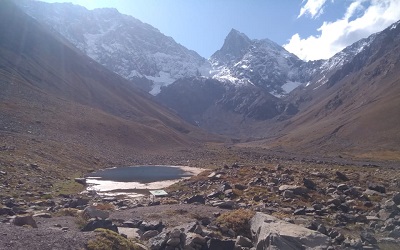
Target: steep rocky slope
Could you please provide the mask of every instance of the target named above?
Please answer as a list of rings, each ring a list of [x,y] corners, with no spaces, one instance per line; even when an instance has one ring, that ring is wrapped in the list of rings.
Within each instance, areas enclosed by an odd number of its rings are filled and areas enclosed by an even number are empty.
[[[386,119],[393,121],[393,117],[376,117],[372,112],[378,104],[375,99],[386,103],[381,105],[391,106],[396,103],[396,84],[389,88],[385,78],[380,79],[382,86],[373,88],[369,87],[370,78],[364,78],[362,74],[372,74],[375,78],[377,73],[365,73],[368,61],[375,57],[376,62],[383,52],[373,55],[373,50],[378,50],[384,45],[381,37],[384,32],[378,33],[357,42],[327,60],[304,62],[269,40],[253,40],[236,30],[232,30],[227,36],[223,45],[211,58],[213,80],[197,76],[199,65],[186,69],[181,65],[178,69],[192,73],[178,74],[168,80],[159,78],[160,84],[153,85],[153,93],[158,93],[158,88],[162,89],[161,94],[155,98],[191,123],[211,131],[237,137],[280,138],[296,134],[296,142],[292,145],[310,144],[312,149],[328,141],[339,148],[356,148],[358,144],[365,145],[362,140],[355,144],[352,138],[362,130],[352,129],[348,139],[334,141],[330,135],[337,128],[346,128],[346,126],[367,127],[379,120]],[[131,18],[110,10],[97,10],[89,13],[88,26],[85,34],[102,34],[96,43],[88,43],[90,37],[86,35],[77,35],[59,24],[73,23],[80,18],[70,19],[62,15],[62,21],[51,17],[54,10],[67,13],[69,8],[80,8],[72,5],[43,5],[45,10],[31,7],[25,3],[25,10],[36,16],[38,20],[49,23],[81,49],[87,45],[86,53],[91,54],[89,47],[118,60],[123,57],[118,48],[111,45],[109,37],[115,30],[113,25],[123,17],[133,22]],[[382,122],[384,131],[376,136],[387,135],[374,141],[395,146],[395,142],[385,143],[396,139],[390,135],[398,130],[394,122]],[[138,36],[148,43],[152,43],[154,37],[161,41],[166,40],[156,32],[138,32]],[[369,110],[363,117],[363,122],[369,121],[367,126],[353,119],[359,114],[363,114],[363,110]],[[103,24],[99,20],[99,25],[89,25],[100,16],[108,22]],[[188,61],[193,66],[193,62],[185,57],[175,57],[176,62]],[[141,29],[153,30],[136,20],[135,22]],[[394,82],[397,75],[390,66],[387,75],[393,74]],[[381,71],[379,64],[366,71]],[[159,86],[168,84],[176,79],[175,83],[164,88]],[[108,32],[100,33],[100,24]],[[350,110],[356,110],[361,112],[350,115]],[[349,74],[357,78],[351,80],[349,84]],[[148,62],[142,58],[134,62]],[[119,26],[122,34],[126,27]],[[389,31],[396,31],[395,24]],[[81,9],[75,13],[82,13],[86,9]],[[358,102],[356,98],[362,98],[366,100]],[[392,40],[388,39],[385,43],[392,44]],[[152,75],[145,80],[154,80]],[[39,14],[47,12],[49,17]],[[123,48],[130,53],[129,47]],[[358,108],[358,103],[365,103]]]
[[[144,89],[154,94],[158,94],[160,86],[165,86],[182,77],[201,75],[207,75],[210,68],[208,61],[196,53],[175,42],[172,38],[164,35],[159,30],[132,17],[120,13],[115,9],[102,9],[88,10],[81,6],[65,3],[48,4],[43,2],[26,0],[28,1],[16,1],[24,11],[42,23],[46,24],[61,34],[79,49],[100,64],[129,80],[135,80]]]
[[[267,39],[259,40],[251,40],[244,34],[236,30],[232,29],[227,36],[221,49],[216,52],[211,56],[210,61],[213,67],[213,77],[217,79],[223,79],[228,80],[237,85],[255,85],[262,88],[275,95],[280,95],[289,93],[293,88],[301,84],[300,76],[298,70],[303,62],[296,56],[290,53],[277,44]]]
[[[150,95],[134,88],[131,83],[111,72],[84,55],[61,37],[45,29],[41,25],[18,9],[8,1],[2,1],[0,11],[0,90],[0,165],[7,170],[11,169],[18,178],[11,180],[17,186],[17,180],[31,182],[37,179],[37,187],[42,182],[51,183],[63,176],[84,172],[90,169],[131,162],[140,159],[142,154],[159,155],[165,151],[172,151],[189,146],[194,142],[193,136],[199,138],[203,137],[201,133],[165,108],[151,101]],[[40,168],[39,174],[28,174]]]
[[[325,84],[309,89],[307,87],[300,91],[296,97],[298,101],[307,100],[298,115],[288,121],[282,137],[277,140],[278,144],[296,148],[301,147],[308,150],[323,149],[327,154],[342,151],[359,156],[398,159],[398,146],[400,142],[400,136],[399,118],[397,110],[400,104],[400,77],[399,73],[400,61],[400,49],[399,45],[400,33],[400,26],[398,22],[383,31],[373,35],[367,39],[369,41],[360,52],[337,69],[327,79]]]

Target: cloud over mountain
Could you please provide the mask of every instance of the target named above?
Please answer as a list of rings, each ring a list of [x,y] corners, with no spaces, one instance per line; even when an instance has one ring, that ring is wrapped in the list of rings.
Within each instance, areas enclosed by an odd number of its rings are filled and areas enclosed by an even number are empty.
[[[341,18],[331,22],[325,21],[318,29],[319,34],[309,36],[305,38],[298,33],[294,34],[284,48],[293,53],[303,60],[308,60],[325,59],[329,58],[347,46],[357,41],[383,29],[392,23],[400,19],[400,1],[396,0],[353,0],[347,7],[346,11]],[[310,0],[302,7],[298,17],[302,17],[308,13],[313,18],[317,17],[323,13],[324,6],[328,5],[329,1],[322,1]]]

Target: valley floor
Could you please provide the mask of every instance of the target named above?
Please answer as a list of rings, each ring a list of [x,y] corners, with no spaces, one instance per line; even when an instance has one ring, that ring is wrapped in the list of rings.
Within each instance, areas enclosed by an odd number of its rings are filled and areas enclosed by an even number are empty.
[[[124,164],[162,164],[185,165],[210,169],[199,175],[180,182],[167,189],[169,197],[160,199],[154,203],[147,199],[129,199],[125,197],[102,198],[92,194],[77,194],[84,188],[72,179],[82,175],[58,171],[59,176],[49,176],[44,167],[34,163],[26,165],[3,161],[0,176],[2,187],[0,195],[0,226],[3,233],[0,242],[0,249],[75,249],[86,246],[87,241],[99,233],[87,232],[83,233],[79,230],[88,220],[79,218],[83,209],[90,205],[109,212],[109,219],[117,226],[121,227],[120,231],[133,237],[141,237],[144,244],[150,244],[147,238],[143,239],[144,230],[127,226],[126,221],[162,221],[163,232],[188,223],[197,223],[209,238],[216,238],[226,240],[235,240],[242,232],[232,232],[233,225],[218,220],[218,215],[235,211],[242,211],[262,212],[326,235],[334,246],[347,246],[355,249],[360,246],[397,245],[400,237],[399,208],[400,175],[397,162],[354,161],[340,157],[332,158],[304,156],[256,148],[251,149],[224,144],[206,144],[205,148],[181,149],[173,153],[165,152],[157,154],[142,155],[135,158],[135,162]],[[34,214],[38,228],[20,227],[12,225],[13,217],[25,213]],[[30,174],[22,174],[28,169]],[[366,241],[369,236],[373,242]]]

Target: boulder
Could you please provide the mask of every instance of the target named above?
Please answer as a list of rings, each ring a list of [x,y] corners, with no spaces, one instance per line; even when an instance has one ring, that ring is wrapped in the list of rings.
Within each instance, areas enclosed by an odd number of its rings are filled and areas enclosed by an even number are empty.
[[[188,204],[197,203],[205,204],[206,200],[203,195],[195,195],[187,199],[186,200],[186,201]]]
[[[86,185],[86,179],[84,178],[75,178],[74,181],[82,185]]]
[[[218,192],[213,192],[207,195],[207,199],[208,198],[210,199],[219,197],[224,194],[223,193],[223,192],[217,191]]]
[[[147,240],[159,234],[160,233],[156,230],[150,230],[145,232],[144,232],[142,236],[141,237],[142,240]]]
[[[175,229],[172,230],[169,234],[169,238],[180,238],[181,234],[182,234],[180,230],[175,228]]]
[[[211,205],[221,208],[226,209],[233,209],[237,207],[237,204],[233,201],[221,201],[219,202],[215,202]]]
[[[312,180],[305,178],[303,178],[303,183],[305,187],[309,189],[316,190],[316,186],[315,182],[312,181]]]
[[[288,223],[275,217],[257,212],[250,222],[251,230],[254,241],[254,247],[257,249],[316,249],[327,248],[330,244],[330,240],[327,236],[315,231],[293,224]]]
[[[109,213],[108,211],[100,210],[95,207],[91,206],[87,206],[83,211],[83,216],[85,216],[87,218],[94,218],[107,219],[109,217]]]
[[[124,221],[123,224],[124,227],[135,228],[139,228],[139,227],[142,222],[142,220],[133,219],[133,220]]]
[[[379,184],[373,183],[372,183],[368,185],[368,189],[376,191],[380,193],[386,193],[386,190],[384,186]]]
[[[393,202],[397,205],[400,205],[400,193],[399,192],[395,192],[397,193],[394,193],[393,198],[392,197]]]
[[[340,180],[345,181],[349,181],[349,178],[344,174],[338,171],[336,171],[336,175]]]
[[[337,186],[337,190],[341,191],[345,191],[345,190],[349,189],[349,186],[346,184],[340,184]]]
[[[284,191],[288,190],[292,191],[295,195],[303,195],[307,193],[307,190],[304,188],[299,186],[293,185],[281,185],[279,188],[279,192],[283,193]]]
[[[79,198],[75,198],[66,203],[64,207],[69,208],[75,208],[84,207],[88,205],[89,201],[89,199],[87,198],[83,198],[77,197]]]
[[[38,227],[35,220],[33,219],[32,215],[26,214],[24,215],[18,215],[13,218],[12,223],[13,224],[17,226],[21,226],[28,225],[32,227],[32,228],[36,228]]]
[[[225,197],[232,198],[236,195],[234,194],[232,189],[227,189],[229,190],[225,190],[224,193]]]
[[[174,238],[169,238],[166,243],[168,246],[177,247],[180,243],[181,242],[180,238],[176,237]]]
[[[112,221],[108,219],[102,220],[104,219],[90,219],[87,224],[83,227],[81,231],[85,232],[89,231],[93,231],[98,228],[102,228],[110,230],[118,233],[118,229],[116,225],[112,223]]]
[[[253,246],[252,242],[249,238],[242,236],[238,236],[236,239],[235,245],[237,246],[244,247],[249,247],[249,248]]]
[[[377,239],[374,237],[373,233],[366,231],[362,231],[360,235],[361,239],[362,242],[371,244],[375,244],[377,243]]]
[[[146,222],[142,222],[139,227],[142,231],[156,230],[161,231],[163,227],[162,221],[152,221],[148,222],[144,221]]]
[[[201,249],[206,243],[206,239],[202,236],[198,234],[194,233],[187,233],[186,238],[185,244],[184,245],[184,249]]]
[[[8,215],[10,216],[15,215],[15,214],[12,209],[12,208],[7,207],[3,207],[1,208],[0,209],[0,216],[3,215]]]
[[[149,239],[148,244],[149,248],[152,250],[156,250],[163,249],[165,246],[168,239],[167,234],[164,232],[154,237]]]
[[[240,184],[236,184],[235,183],[234,188],[240,190],[245,190],[247,187],[248,186]]]
[[[208,250],[211,250],[234,249],[235,245],[235,241],[233,240],[223,240],[215,238],[211,238],[207,243]]]
[[[398,226],[396,227],[390,232],[388,236],[392,238],[398,239],[399,237],[400,239],[400,227]]]
[[[293,213],[293,215],[305,215],[306,213],[306,209],[304,208],[300,208],[296,209]]]
[[[295,197],[294,192],[290,190],[285,190],[282,194],[283,198],[287,199],[291,199]]]

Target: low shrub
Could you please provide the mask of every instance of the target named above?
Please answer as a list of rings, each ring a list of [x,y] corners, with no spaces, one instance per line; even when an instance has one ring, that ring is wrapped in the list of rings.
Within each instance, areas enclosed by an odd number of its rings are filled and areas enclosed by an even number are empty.
[[[251,237],[250,224],[250,219],[254,216],[255,212],[247,209],[240,209],[229,212],[227,212],[218,217],[216,221],[217,225],[226,227],[233,230],[238,235],[242,235],[247,237]]]
[[[120,235],[110,230],[100,228],[95,230],[96,234],[97,232],[95,239],[89,240],[86,246],[88,250],[139,250],[144,249],[136,244],[138,243],[136,242],[135,242]]]

